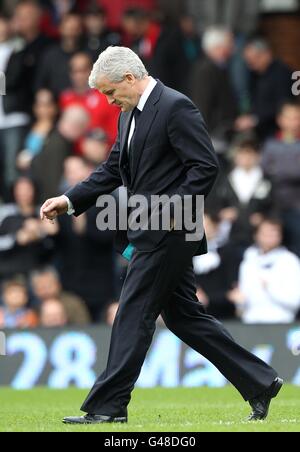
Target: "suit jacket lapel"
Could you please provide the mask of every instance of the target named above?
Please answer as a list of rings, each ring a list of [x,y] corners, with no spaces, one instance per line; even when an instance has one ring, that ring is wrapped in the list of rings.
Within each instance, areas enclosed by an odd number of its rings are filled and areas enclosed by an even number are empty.
[[[158,110],[157,105],[156,105],[162,93],[164,86],[159,80],[147,101],[139,119],[139,125],[135,134],[134,147],[132,150],[132,155],[130,156],[131,168],[131,181],[130,185],[132,185],[137,171],[140,158],[146,139],[156,115]],[[121,146],[120,155],[120,170],[127,181],[127,175],[123,173],[122,168],[127,156],[128,139],[132,117],[133,117],[133,111],[125,114],[122,126]]]
[[[132,148],[132,155],[130,155],[131,171],[131,184],[135,183],[134,182],[138,167],[144,147],[145,142],[155,118],[158,111],[158,106],[156,105],[161,95],[164,86],[159,80],[149,97],[147,101],[139,119],[139,123],[136,132],[134,140],[134,145]]]
[[[127,152],[128,143],[128,139],[132,117],[133,115],[133,111],[123,115],[124,119],[121,128],[121,132],[120,156],[119,167],[124,186],[131,186],[131,178],[129,172],[129,164]]]

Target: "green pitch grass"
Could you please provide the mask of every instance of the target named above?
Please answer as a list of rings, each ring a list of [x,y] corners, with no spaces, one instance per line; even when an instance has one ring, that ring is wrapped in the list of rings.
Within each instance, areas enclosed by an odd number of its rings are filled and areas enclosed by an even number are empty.
[[[30,391],[19,392],[4,388],[0,388],[0,432],[73,432],[77,431],[90,432],[100,431],[105,432],[215,432],[219,431],[236,432],[300,432],[300,388],[285,385],[276,399],[272,401],[270,415],[265,422],[250,423],[244,422],[251,410],[249,405],[242,400],[237,392],[231,387],[220,389],[197,388],[189,389],[182,388],[178,389],[138,389],[134,391],[129,413],[129,423],[92,426],[66,426],[61,423],[62,417],[79,414],[78,408],[86,395],[86,391],[72,389],[57,391],[40,388]]]

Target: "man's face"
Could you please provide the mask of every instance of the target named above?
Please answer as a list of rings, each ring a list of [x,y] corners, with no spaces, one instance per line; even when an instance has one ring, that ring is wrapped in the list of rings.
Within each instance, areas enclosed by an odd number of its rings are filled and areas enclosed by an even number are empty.
[[[103,162],[106,158],[109,150],[109,146],[107,142],[105,141],[101,142],[97,140],[90,138],[85,138],[83,141],[82,145],[82,149],[83,155],[86,159],[94,164],[99,164]]]
[[[64,173],[66,181],[68,182],[70,186],[73,186],[80,182],[88,177],[90,172],[89,168],[85,162],[80,158],[75,156],[66,159],[64,167]]]
[[[256,235],[256,242],[259,247],[265,252],[269,252],[281,246],[283,237],[281,228],[279,226],[267,223],[263,223],[260,227]]]
[[[106,22],[105,17],[101,14],[89,14],[85,16],[84,20],[84,24],[89,34],[96,35],[100,35],[103,31],[105,28]]]
[[[17,285],[14,286],[12,285],[4,291],[3,297],[5,305],[9,308],[13,310],[16,310],[24,307],[26,304],[28,300],[27,292],[25,288]]]
[[[256,48],[250,45],[245,48],[244,53],[244,58],[248,66],[252,71],[260,73],[264,73],[264,72],[268,67],[272,59],[272,54],[268,51],[257,50]]]
[[[83,31],[83,27],[81,17],[75,15],[73,16],[66,17],[60,26],[60,32],[61,36],[63,39],[76,40],[80,39],[81,36]]]
[[[64,307],[58,299],[50,299],[43,302],[41,309],[41,325],[46,328],[61,327],[65,326],[67,323],[67,317],[65,312]]]
[[[19,180],[14,189],[14,197],[17,203],[22,205],[26,204],[29,205],[34,203],[35,192],[34,187],[30,180],[28,180],[24,178]]]
[[[238,151],[235,157],[235,163],[236,167],[241,168],[247,171],[251,170],[259,165],[260,157],[258,153],[254,150],[250,148],[246,148]]]
[[[288,106],[286,107],[285,107],[281,114],[278,118],[278,123],[283,132],[289,133],[298,137],[300,134],[300,108],[297,106]]]
[[[41,12],[39,8],[33,5],[29,4],[20,4],[16,9],[14,15],[12,23],[14,30],[22,35],[32,31],[33,30],[39,29],[41,17]]]
[[[120,82],[115,83],[110,81],[107,77],[103,76],[99,78],[97,87],[99,91],[106,95],[109,104],[113,104],[119,106],[123,112],[127,112],[133,110],[137,106],[139,102],[140,96],[137,89],[137,79],[131,74],[129,73],[124,76],[124,79]]]
[[[72,81],[75,88],[81,89],[86,88],[87,90],[89,77],[92,67],[91,62],[88,56],[80,55],[73,57],[70,63],[70,76]]]
[[[35,293],[39,299],[44,300],[59,296],[61,290],[60,285],[55,276],[49,273],[50,274],[47,273],[34,277],[32,282],[33,284],[33,288]]]

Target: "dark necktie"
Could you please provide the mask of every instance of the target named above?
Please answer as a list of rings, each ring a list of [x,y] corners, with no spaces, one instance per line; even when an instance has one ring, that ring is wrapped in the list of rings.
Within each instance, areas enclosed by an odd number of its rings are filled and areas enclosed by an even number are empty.
[[[135,107],[133,112],[133,116],[135,120],[135,126],[133,134],[131,138],[130,144],[128,147],[128,153],[129,157],[132,153],[132,150],[134,146],[134,141],[138,125],[139,119],[140,119],[141,111],[136,107]]]

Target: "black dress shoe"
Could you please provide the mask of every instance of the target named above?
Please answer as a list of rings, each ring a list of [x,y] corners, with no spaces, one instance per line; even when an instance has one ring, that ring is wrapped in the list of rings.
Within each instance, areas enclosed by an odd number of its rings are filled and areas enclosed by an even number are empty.
[[[99,415],[87,414],[87,415],[79,417],[67,417],[63,419],[63,423],[66,424],[74,424],[89,425],[93,424],[112,423],[125,423],[128,421],[127,417],[115,417],[111,416]]]
[[[249,400],[249,402],[253,410],[251,414],[248,419],[248,421],[254,421],[263,420],[267,418],[269,410],[271,399],[276,397],[280,390],[283,384],[283,380],[280,378],[276,378],[273,382],[271,386],[262,394],[259,397]]]

